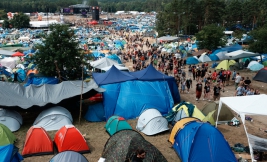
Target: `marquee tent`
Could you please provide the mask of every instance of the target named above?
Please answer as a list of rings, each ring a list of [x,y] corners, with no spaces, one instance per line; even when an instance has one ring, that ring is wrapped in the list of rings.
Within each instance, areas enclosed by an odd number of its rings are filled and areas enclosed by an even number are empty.
[[[226,54],[226,56],[227,56],[231,59],[235,60],[236,59],[242,58],[249,57],[259,56],[260,54],[255,53],[242,50],[236,50],[238,51],[234,51]]]
[[[227,105],[227,106],[238,114],[239,114],[243,123],[245,131],[248,138],[248,141],[250,149],[251,158],[254,159],[253,154],[253,149],[255,145],[252,145],[254,144],[250,142],[250,138],[248,136],[250,135],[247,131],[247,129],[245,123],[245,116],[248,115],[267,115],[266,103],[267,99],[267,95],[263,94],[261,95],[239,96],[240,97],[221,97],[219,102],[218,113],[216,123],[216,127],[218,122],[218,117],[219,115],[223,104]],[[259,140],[258,143],[261,143],[261,140]]]
[[[4,82],[0,82],[0,90],[1,88],[0,94],[1,98],[0,99],[0,106],[17,106],[22,108],[27,109],[35,105],[44,106],[50,103],[56,104],[60,102],[65,99],[77,96],[81,94],[81,87],[82,81],[65,81],[54,85],[50,84],[45,84],[41,86],[30,85],[27,87],[23,87],[23,85],[18,84],[14,83]],[[89,97],[94,95],[97,91],[100,92],[105,90],[98,87],[96,83],[92,79],[92,81],[83,83],[83,94]]]

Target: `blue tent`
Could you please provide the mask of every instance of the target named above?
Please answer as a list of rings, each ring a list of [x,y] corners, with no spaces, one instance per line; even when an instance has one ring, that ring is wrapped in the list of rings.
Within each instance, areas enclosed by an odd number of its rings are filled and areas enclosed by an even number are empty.
[[[164,81],[164,80],[168,82],[169,88],[171,92],[174,102],[176,103],[180,102],[180,95],[178,91],[178,87],[174,77],[168,76],[158,71],[150,64],[147,68],[139,71],[134,72],[130,72],[131,75],[135,77],[139,80],[146,81]]]
[[[102,103],[96,103],[98,104],[91,105],[89,106],[86,114],[85,113],[85,118],[87,121],[94,122],[98,122],[105,121],[106,117],[105,119],[105,114],[104,107]]]
[[[16,72],[18,73],[18,80],[19,82],[23,82],[25,80],[26,76],[26,72],[22,69],[18,69]]]
[[[231,46],[228,46],[221,49],[228,52],[228,53],[231,52],[239,50],[243,49],[242,48],[242,46],[238,44],[235,44]]]
[[[18,152],[18,148],[13,145],[14,144],[8,144],[10,145],[0,146],[0,153],[1,159],[0,157],[0,162],[19,162],[23,160],[23,158]]]
[[[212,61],[219,61],[220,60],[218,56],[215,54],[210,54],[209,57]]]
[[[186,61],[186,64],[189,65],[197,64],[200,62],[194,57],[188,57]]]
[[[106,89],[106,90],[103,94],[104,101],[103,101],[106,119],[114,115],[117,115],[125,118],[126,119],[133,119],[139,116],[144,109],[146,105],[151,104],[155,105],[158,110],[163,114],[167,114],[171,109],[173,105],[173,99],[170,92],[169,87],[166,81],[155,81],[151,82],[147,81],[125,81],[127,82],[118,83],[103,85],[100,87]]]
[[[136,77],[133,76],[126,72],[121,71],[119,70],[114,66],[113,66],[105,73],[94,73],[92,74],[95,81],[98,85],[102,85],[106,84],[117,83],[132,80],[136,80]]]
[[[93,51],[92,54],[94,57],[101,57],[99,56],[104,57],[105,57],[105,54],[104,54],[99,51]]]
[[[196,161],[215,162],[236,162],[236,159],[229,145],[225,139],[223,135],[219,130],[208,123],[204,123],[195,121],[187,124],[184,128],[177,132],[175,137],[175,141],[173,147],[179,156],[181,161],[192,162]]]
[[[106,57],[116,61],[120,64],[122,64],[121,60],[120,59],[116,54],[113,54]]]
[[[27,83],[23,86],[25,87],[29,86],[31,84],[36,85],[51,84],[58,84],[59,80],[57,78],[51,77],[29,77]]]

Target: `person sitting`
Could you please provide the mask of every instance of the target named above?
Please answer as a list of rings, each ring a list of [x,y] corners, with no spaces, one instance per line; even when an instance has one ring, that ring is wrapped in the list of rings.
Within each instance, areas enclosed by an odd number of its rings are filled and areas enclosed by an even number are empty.
[[[131,160],[131,162],[141,162],[144,160],[142,159],[146,159],[145,158],[146,153],[144,149],[137,149],[134,155]]]
[[[245,89],[243,84],[241,83],[240,83],[236,90],[235,95],[236,96],[244,96],[245,94]]]

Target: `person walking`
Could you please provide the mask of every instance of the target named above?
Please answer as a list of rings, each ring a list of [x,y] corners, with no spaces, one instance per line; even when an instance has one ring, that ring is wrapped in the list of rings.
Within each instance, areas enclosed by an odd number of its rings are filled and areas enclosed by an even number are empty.
[[[210,83],[208,82],[206,82],[204,89],[204,96],[203,100],[204,100],[208,99],[206,100],[210,101]]]
[[[188,94],[191,86],[192,88],[192,82],[191,78],[188,78],[186,81],[187,92]]]
[[[196,99],[198,102],[201,97],[203,86],[201,81],[198,81],[197,85],[196,83]]]
[[[213,93],[214,91],[213,96],[214,101],[216,101],[217,98],[219,100],[220,99],[220,95],[221,87],[220,88],[219,83],[218,83],[214,86]]]
[[[240,77],[239,73],[236,73],[235,82],[235,88],[236,90],[241,80],[241,75]]]

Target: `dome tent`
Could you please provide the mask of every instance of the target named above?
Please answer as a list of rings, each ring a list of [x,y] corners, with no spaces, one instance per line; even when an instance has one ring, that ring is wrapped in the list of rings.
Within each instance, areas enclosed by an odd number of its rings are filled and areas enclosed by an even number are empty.
[[[161,114],[157,109],[146,109],[146,110],[142,112],[138,119],[136,129],[142,132],[147,135],[154,135],[161,132],[168,130],[169,130],[168,126],[168,122]]]
[[[65,151],[63,152],[62,152],[58,154],[53,157],[52,158],[50,161],[51,162],[88,162],[88,161],[82,154],[72,151]]]
[[[130,158],[137,149],[141,148],[145,148],[146,154],[146,158],[142,161],[147,162],[167,162],[167,161],[160,151],[154,146],[152,144],[145,140],[143,136],[137,132],[133,130],[121,130],[110,137],[106,143],[103,151],[102,156],[107,162],[110,161],[115,162],[113,161],[118,161],[120,162]]]
[[[0,136],[0,146],[2,146],[10,144],[14,144],[14,143],[16,139],[15,135],[11,132],[9,128],[4,125],[0,123],[0,133],[1,131]]]
[[[59,130],[62,126],[72,124],[73,120],[71,115],[69,111],[68,110],[64,108],[59,106],[55,106],[45,110],[40,113],[34,122],[33,126],[34,125],[37,125],[43,127],[46,131]]]
[[[22,119],[23,120],[21,115],[17,112],[13,110],[4,109],[0,108],[0,123],[4,124],[6,126],[13,132],[18,130],[22,124],[23,123]]]
[[[47,133],[42,127],[38,126],[32,126],[28,131],[26,137],[23,150],[22,153],[23,157],[27,157],[35,155],[41,155],[52,154],[54,153],[53,142]]]
[[[173,147],[176,152],[180,157],[181,161],[185,161],[189,162],[198,161],[201,159],[201,161],[210,162],[216,161],[217,162],[236,162],[236,159],[229,145],[225,139],[223,135],[219,130],[208,123],[206,123],[195,121],[191,121],[193,122],[188,123],[185,127],[177,131],[175,138],[175,143],[174,141]]]
[[[109,134],[111,136],[117,132],[121,130],[129,129],[131,130],[132,128],[123,117],[115,116],[113,116],[109,118],[105,126],[106,130]]]

